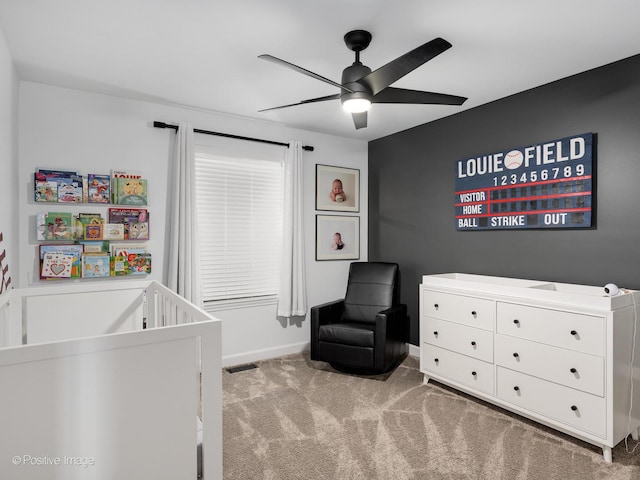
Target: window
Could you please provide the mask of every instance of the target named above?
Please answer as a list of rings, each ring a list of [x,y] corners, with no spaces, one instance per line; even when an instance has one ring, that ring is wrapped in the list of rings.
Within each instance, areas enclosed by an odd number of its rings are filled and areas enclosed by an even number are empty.
[[[204,302],[237,301],[241,299],[260,300],[275,298],[278,291],[282,234],[283,162],[256,158],[239,158],[218,153],[208,153],[196,150],[196,197],[202,273],[202,296]]]

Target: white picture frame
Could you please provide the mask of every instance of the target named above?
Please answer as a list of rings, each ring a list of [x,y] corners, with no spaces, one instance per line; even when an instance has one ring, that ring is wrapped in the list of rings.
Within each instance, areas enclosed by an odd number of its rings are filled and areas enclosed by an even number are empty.
[[[356,216],[324,215],[316,215],[316,261],[337,260],[358,260],[360,257],[360,218]]]
[[[359,212],[359,201],[360,171],[356,169],[325,165],[316,164],[316,210],[325,211]]]

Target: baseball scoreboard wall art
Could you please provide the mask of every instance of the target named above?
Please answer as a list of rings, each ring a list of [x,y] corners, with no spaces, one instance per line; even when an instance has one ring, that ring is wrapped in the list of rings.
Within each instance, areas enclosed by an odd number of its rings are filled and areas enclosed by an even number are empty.
[[[592,155],[593,133],[586,133],[556,140],[461,160],[456,163],[456,184],[455,218],[457,230],[482,230],[546,228],[583,228],[591,226],[592,199]]]

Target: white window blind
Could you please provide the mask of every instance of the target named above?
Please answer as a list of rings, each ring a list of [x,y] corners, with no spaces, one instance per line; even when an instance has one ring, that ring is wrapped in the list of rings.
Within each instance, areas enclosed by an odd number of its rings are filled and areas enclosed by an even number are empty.
[[[283,162],[250,158],[235,158],[222,155],[196,152],[196,194],[202,278],[202,294],[204,302],[210,302],[239,299],[253,299],[276,295],[278,290],[282,234]]]

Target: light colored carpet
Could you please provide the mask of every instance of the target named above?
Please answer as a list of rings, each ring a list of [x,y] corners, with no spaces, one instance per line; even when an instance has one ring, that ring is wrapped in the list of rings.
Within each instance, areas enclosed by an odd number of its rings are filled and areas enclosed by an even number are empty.
[[[604,463],[600,449],[569,437],[437,384],[423,385],[417,358],[408,356],[391,375],[381,378],[351,376],[336,372],[319,362],[311,362],[307,353],[259,362],[259,368],[232,374],[223,372],[223,420],[224,480],[406,480],[410,479],[449,480],[469,479],[538,480],[640,480],[640,447],[632,454],[626,453],[624,443],[618,445],[613,452],[614,464]],[[629,447],[637,444],[629,438]]]

